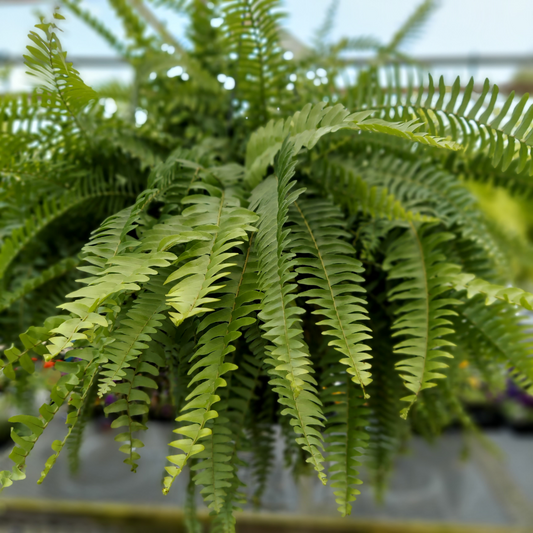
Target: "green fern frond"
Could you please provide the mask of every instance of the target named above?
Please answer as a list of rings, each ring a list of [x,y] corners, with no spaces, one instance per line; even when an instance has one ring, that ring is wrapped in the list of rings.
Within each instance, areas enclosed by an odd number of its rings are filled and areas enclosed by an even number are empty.
[[[488,306],[497,300],[520,306],[530,311],[533,310],[533,294],[515,287],[506,287],[488,282],[475,276],[476,275],[457,272],[458,273],[450,273],[449,278],[450,283],[457,291],[466,290],[468,298],[480,295],[484,297]]]
[[[421,123],[415,120],[399,122],[390,122],[377,118],[372,118],[374,111],[364,111],[351,114],[341,103],[331,107],[326,107],[326,103],[322,102],[314,105],[308,104],[300,111],[285,120],[271,121],[265,126],[258,129],[251,137],[247,145],[246,158],[247,180],[251,186],[257,185],[281,148],[283,140],[289,136],[294,143],[294,150],[297,154],[301,148],[312,149],[324,135],[342,130],[366,131],[384,133],[431,146],[453,150],[457,150],[461,147],[457,143],[426,133],[416,133]]]
[[[224,502],[214,520],[213,527],[213,532],[228,533],[235,533],[235,523],[234,512],[242,509],[241,505],[246,502],[246,497],[238,490],[244,485],[237,475],[237,466],[242,463],[238,457],[238,453],[241,449],[245,434],[244,427],[251,413],[250,412],[261,374],[263,359],[248,355],[244,355],[239,361],[239,367],[234,373],[233,378],[232,395],[227,394],[227,408],[224,413],[227,421],[231,436],[228,464],[234,466],[227,479],[228,485],[225,489]],[[213,438],[216,436],[223,424],[223,417],[218,417],[215,421],[213,429]],[[255,334],[260,334],[255,323],[247,331],[247,341],[250,341],[254,334],[250,335],[250,330],[255,330]]]
[[[432,231],[428,226],[418,227],[411,225],[409,230],[391,243],[384,266],[389,272],[389,281],[402,280],[389,291],[389,302],[400,302],[400,307],[395,311],[396,317],[393,325],[394,335],[403,338],[394,348],[395,353],[409,356],[396,364],[406,387],[413,393],[402,399],[410,404],[401,411],[402,418],[406,418],[410,408],[414,403],[422,390],[435,386],[433,380],[445,377],[440,371],[448,365],[436,359],[453,357],[444,349],[454,344],[442,337],[453,333],[450,321],[444,317],[455,314],[447,306],[455,304],[457,300],[440,296],[449,289],[446,282],[446,274],[447,266],[444,262],[445,257],[439,249],[439,244],[451,238],[450,234]]]
[[[66,296],[78,300],[60,305],[74,316],[54,330],[55,336],[51,338],[48,347],[50,360],[77,341],[88,340],[88,336],[97,325],[104,328],[108,328],[108,321],[97,310],[111,295],[126,291],[135,291],[140,289],[138,283],[148,281],[156,272],[155,268],[167,267],[176,255],[167,252],[145,253],[134,253],[135,248],[141,243],[127,234],[136,226],[142,210],[152,197],[152,190],[141,195],[136,204],[107,219],[93,235],[92,239],[84,248],[84,260],[90,264],[79,268],[91,275],[81,280],[86,286]]]
[[[438,88],[430,75],[427,85],[422,81],[415,87],[412,74],[408,78],[408,86],[406,92],[400,84],[399,75],[389,78],[388,88],[384,91],[380,86],[376,76],[369,80],[367,86],[359,86],[358,91],[365,95],[361,103],[363,107],[379,110],[383,118],[394,121],[419,119],[423,122],[428,135],[446,137],[464,146],[464,154],[469,158],[481,153],[490,158],[491,166],[505,171],[509,169],[520,175],[533,175],[533,167],[531,163],[531,147],[533,143],[533,105],[527,106],[529,95],[525,95],[516,102],[513,91],[500,107],[498,97],[500,88],[486,80],[480,94],[474,96],[474,82],[472,78],[462,91],[460,78],[456,79],[450,88],[446,87],[443,76],[439,79]]]
[[[212,512],[225,516],[225,526],[229,525],[235,500],[240,499],[237,490],[241,484],[236,474],[236,468],[238,463],[237,452],[240,448],[240,442],[242,435],[242,428],[254,390],[260,367],[260,361],[254,362],[252,358],[247,359],[256,363],[251,366],[247,360],[236,360],[233,351],[230,365],[235,367],[231,373],[216,409],[219,415],[210,423],[211,434],[204,439],[205,449],[197,457],[204,460],[192,467],[199,473],[195,476],[195,482],[205,487],[200,491]],[[239,329],[255,323],[256,317],[248,315],[255,312],[260,295],[257,291],[257,283],[256,266],[250,244],[245,259],[245,268],[239,281],[238,292],[230,313],[239,318],[228,322],[228,330],[235,330],[233,337],[241,336]],[[247,375],[251,370],[253,374],[253,380]],[[216,318],[212,314],[205,320]],[[235,392],[235,396],[230,396],[230,390]],[[234,363],[239,363],[239,367]]]
[[[180,412],[184,405],[187,394],[187,386],[189,381],[188,372],[192,366],[189,360],[194,356],[198,335],[197,331],[198,325],[198,319],[193,319],[182,324],[177,328],[168,320],[163,324],[163,328],[154,336],[155,340],[162,345],[165,353],[169,373],[170,385],[170,394],[173,406],[175,407],[176,412]]]
[[[451,229],[455,224],[463,237],[478,244],[493,261],[494,265],[501,271],[505,270],[507,261],[496,241],[492,237],[485,219],[479,210],[475,198],[457,176],[437,166],[427,165],[417,160],[411,161],[391,156],[386,157],[376,156],[368,160],[362,160],[360,167],[355,160],[356,170],[368,184],[384,188],[405,205],[424,205],[430,207],[429,212]]]
[[[326,368],[325,375],[321,385],[323,389],[321,397],[325,406],[324,410],[326,417],[325,441],[326,445],[327,459],[330,464],[328,471],[334,493],[339,512],[344,516],[351,514],[351,504],[361,492],[354,487],[362,483],[358,477],[358,468],[362,463],[357,459],[363,454],[362,449],[366,448],[369,436],[365,428],[368,424],[367,418],[369,411],[359,389],[349,378],[337,353],[330,351],[325,354],[323,363]]]
[[[211,428],[205,425],[219,414],[213,407],[221,398],[216,394],[217,388],[227,386],[223,375],[236,369],[236,365],[227,361],[226,356],[235,350],[234,342],[242,335],[241,329],[253,323],[255,319],[249,316],[256,308],[255,301],[259,298],[254,277],[250,283],[247,273],[250,249],[249,244],[246,254],[239,256],[234,269],[221,275],[217,274],[223,268],[229,268],[233,265],[223,264],[228,258],[238,254],[224,254],[225,250],[240,243],[232,239],[246,237],[245,230],[255,218],[252,214],[240,208],[224,208],[222,197],[218,206],[217,233],[210,244],[214,255],[207,260],[213,262],[214,278],[219,279],[230,274],[230,278],[225,285],[211,287],[211,292],[215,291],[221,298],[210,298],[213,307],[199,325],[199,332],[206,331],[198,341],[198,348],[191,360],[198,359],[188,372],[189,376],[196,371],[189,383],[190,392],[186,399],[186,403],[176,421],[182,423],[174,432],[186,437],[175,441],[169,444],[184,453],[167,457],[174,466],[165,467],[169,475],[164,480],[164,494],[168,492],[174,480],[181,471],[190,457],[198,454],[204,450],[204,445],[197,443],[201,440],[211,441],[211,448],[206,450],[207,461],[212,460],[215,452],[215,444],[224,448],[228,438],[225,434],[214,435]],[[225,494],[224,488],[229,485],[225,480],[228,475],[228,468],[214,465],[212,471],[200,462],[196,468],[206,468],[208,473],[203,472],[197,476],[197,482],[205,485],[203,492],[211,509],[219,511]],[[237,225],[228,232],[225,226],[230,216]],[[191,314],[193,316],[207,310],[203,309]]]
[[[113,413],[120,415],[111,423],[111,428],[127,428],[122,432],[115,436],[115,441],[123,443],[119,450],[128,456],[123,462],[131,466],[131,469],[134,473],[139,465],[135,462],[141,458],[137,450],[144,446],[143,442],[133,434],[147,429],[146,424],[132,417],[145,416],[148,412],[151,398],[146,390],[157,389],[157,385],[153,379],[144,374],[157,377],[159,373],[159,368],[163,366],[164,360],[158,352],[156,345],[148,345],[150,349],[143,352],[137,359],[134,366],[124,370],[123,380],[114,386],[113,391],[123,396],[105,408],[106,415]]]
[[[372,185],[353,171],[332,161],[325,160],[314,166],[311,171],[311,179],[331,194],[337,204],[346,209],[350,214],[354,215],[360,212],[375,218],[385,218],[391,220],[396,220],[418,222],[430,222],[433,218],[420,213],[415,209],[410,209],[384,187]]]
[[[515,307],[499,301],[487,307],[480,295],[457,308],[457,312],[464,322],[460,325],[462,341],[476,350],[475,358],[471,359],[474,365],[481,363],[480,369],[483,373],[483,367],[493,361],[503,364],[509,369],[511,375],[519,385],[529,392],[533,391],[533,371],[531,355],[532,351],[532,342],[526,325],[521,324],[522,317],[517,315]]]
[[[304,312],[294,303],[296,286],[293,282],[295,275],[291,270],[297,264],[292,253],[287,252],[288,230],[283,228],[288,218],[289,206],[301,195],[302,190],[291,191],[296,183],[290,179],[294,176],[293,143],[285,142],[277,158],[274,176],[263,182],[252,194],[251,206],[261,216],[258,223],[257,250],[261,272],[259,286],[264,295],[260,317],[265,338],[269,341],[267,364],[271,366],[271,384],[279,396],[279,403],[286,407],[282,414],[291,416],[297,436],[296,441],[309,455],[308,460],[313,466],[322,482],[327,482],[323,473],[322,436],[316,426],[322,426],[324,417],[316,390],[316,381],[311,375],[312,370],[308,348],[302,338],[299,316]]]
[[[253,213],[239,206],[238,200],[226,196],[224,192],[217,191],[221,196],[192,195],[182,201],[186,204],[191,204],[183,213],[183,221],[191,228],[191,232],[197,232],[201,240],[188,248],[178,259],[178,263],[189,260],[168,277],[166,283],[177,282],[168,292],[167,302],[175,310],[169,314],[177,326],[187,318],[212,310],[203,306],[214,301],[209,295],[220,287],[214,284],[226,274],[224,270],[232,265],[227,261],[237,254],[226,251],[247,239],[247,233],[256,230],[251,224],[255,221],[256,217]]]
[[[93,384],[97,376],[99,367],[103,359],[100,353],[96,350],[89,349],[87,353],[82,350],[75,351],[77,357],[86,360],[85,364],[70,362],[60,362],[56,363],[57,370],[69,376],[69,384],[74,386],[74,390],[71,391],[69,396],[63,396],[61,388],[56,392],[57,398],[54,397],[53,390],[51,396],[56,404],[51,406],[44,404],[42,409],[44,408],[49,410],[50,414],[56,412],[63,401],[68,397],[68,404],[74,408],[68,412],[66,423],[69,428],[66,435],[62,441],[56,439],[52,445],[52,449],[55,453],[46,460],[45,466],[37,483],[41,484],[44,480],[54,465],[60,453],[76,427],[80,420],[80,416],[84,409]],[[43,410],[40,411],[46,421],[47,417],[43,414]],[[76,390],[77,384],[81,386]]]
[[[345,222],[339,211],[328,202],[320,200],[304,200],[293,204],[291,220],[296,224],[292,229],[293,238],[290,249],[298,255],[298,273],[306,277],[299,277],[298,284],[311,288],[299,295],[307,299],[307,304],[319,308],[312,313],[324,317],[317,325],[329,328],[323,330],[323,334],[335,338],[329,343],[344,356],[339,362],[345,365],[354,382],[360,385],[365,396],[365,387],[371,380],[368,346],[363,343],[369,338],[368,327],[362,322],[368,320],[365,306],[365,300],[360,296],[365,292],[359,283],[364,280],[360,275],[363,271],[362,265],[355,257],[355,249],[344,240],[350,235],[344,231]]]
[[[163,289],[162,282],[158,283],[156,275],[146,286],[147,290],[138,296],[124,318],[120,322],[120,328],[111,335],[112,342],[107,346],[104,352],[105,362],[100,373],[100,379],[98,395],[102,397],[116,387],[116,382],[121,380],[129,382],[131,389],[133,380],[139,372],[157,373],[157,369],[150,365],[154,357],[158,362],[157,367],[163,365],[153,350],[146,354],[153,335],[161,325],[166,316],[162,313],[168,308],[165,300],[167,292]],[[131,366],[134,361],[137,369],[129,373],[132,379],[128,379],[126,372]],[[119,407],[116,403],[107,412],[116,412]],[[139,364],[143,362],[147,363],[139,369]],[[142,377],[137,379],[142,382]]]
[[[191,470],[190,477],[187,487],[186,497],[184,507],[184,520],[187,533],[203,533],[203,528],[201,523],[198,519],[196,501],[196,485],[193,479],[193,474]],[[194,464],[194,458],[191,462]]]

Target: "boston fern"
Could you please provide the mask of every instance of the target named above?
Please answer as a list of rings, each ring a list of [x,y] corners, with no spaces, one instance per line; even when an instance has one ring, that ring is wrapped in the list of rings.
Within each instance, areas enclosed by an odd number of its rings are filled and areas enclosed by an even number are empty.
[[[324,484],[331,484],[341,514],[348,515],[358,492],[360,464],[364,462],[379,493],[385,485],[395,457],[412,431],[432,438],[453,420],[476,430],[462,404],[473,377],[483,379],[492,391],[502,387],[507,374],[528,391],[532,386],[531,338],[518,310],[533,308],[533,295],[510,286],[504,241],[480,210],[467,184],[475,180],[495,183],[520,196],[533,193],[533,107],[525,97],[500,99],[497,86],[437,82],[414,66],[401,70],[385,65],[401,56],[400,45],[431,11],[433,3],[426,0],[388,45],[362,40],[329,44],[321,30],[317,47],[294,59],[282,50],[278,0],[153,2],[191,17],[185,48],[151,14],[150,2],[109,0],[125,27],[124,43],[74,0],[62,3],[103,36],[134,67],[132,87],[112,83],[95,92],[84,83],[60,45],[57,10],[52,22],[41,22],[30,35],[26,64],[40,86],[30,94],[3,95],[0,105],[0,240],[2,379],[5,395],[31,387],[32,377],[55,365],[57,378],[40,412],[14,415],[12,469],[0,473],[3,488],[25,477],[26,459],[60,408],[67,412],[65,438],[55,441],[39,482],[43,481],[65,446],[75,467],[85,427],[97,398],[111,398],[105,410],[118,432],[115,439],[132,471],[138,467],[153,394],[163,390],[172,403],[176,421],[162,489],[165,494],[188,465],[191,478],[187,510],[194,514],[194,492],[197,485],[214,517],[214,531],[234,531],[233,512],[247,501],[239,469],[251,469],[258,503],[268,478],[278,428],[285,441],[286,457],[296,470],[313,469]],[[339,53],[359,47],[376,49],[376,61],[350,81]]]

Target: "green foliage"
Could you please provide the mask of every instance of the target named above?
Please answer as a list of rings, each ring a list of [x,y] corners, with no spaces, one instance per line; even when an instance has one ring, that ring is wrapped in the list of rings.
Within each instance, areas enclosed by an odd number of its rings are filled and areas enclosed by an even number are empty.
[[[452,356],[442,348],[453,344],[443,336],[453,333],[449,320],[443,317],[454,315],[454,311],[446,307],[459,302],[449,298],[440,297],[451,288],[447,284],[445,257],[438,246],[453,236],[443,232],[432,232],[430,227],[417,227],[411,224],[409,230],[393,241],[387,253],[384,269],[389,271],[388,280],[396,282],[389,291],[388,298],[390,302],[400,302],[395,312],[396,317],[392,325],[394,335],[404,339],[394,347],[394,352],[410,357],[398,362],[396,366],[406,386],[413,394],[402,398],[410,404],[401,411],[402,418],[406,418],[410,408],[415,402],[420,392],[427,388],[436,386],[433,380],[446,377],[440,371],[447,366],[437,358],[451,358]]]
[[[533,295],[513,286],[497,227],[481,212],[467,180],[493,181],[514,194],[531,193],[533,108],[526,99],[499,101],[498,90],[487,83],[477,95],[472,81],[462,91],[459,80],[450,88],[409,67],[406,88],[399,69],[381,70],[381,64],[404,55],[400,47],[419,29],[435,5],[426,0],[386,46],[370,38],[329,42],[335,7],[317,37],[316,48],[300,59],[287,60],[280,39],[281,14],[277,0],[179,1],[110,1],[127,35],[122,42],[75,0],[64,4],[112,44],[136,71],[132,87],[109,84],[98,93],[85,85],[60,46],[57,11],[53,23],[41,22],[31,34],[26,63],[40,85],[29,94],[3,95],[0,101],[0,306],[1,382],[27,396],[29,382],[53,364],[60,374],[38,416],[26,411],[14,416],[12,468],[0,473],[2,488],[25,477],[26,459],[59,409],[67,411],[64,439],[54,441],[41,482],[67,446],[73,470],[95,402],[103,399],[126,464],[135,472],[152,411],[164,405],[176,422],[162,490],[167,494],[187,464],[190,471],[186,508],[188,528],[199,531],[194,498],[199,491],[213,516],[213,532],[235,532],[235,514],[250,498],[241,469],[249,466],[254,485],[251,501],[258,506],[271,472],[277,435],[284,436],[286,458],[296,474],[314,472],[324,484],[330,482],[341,514],[348,515],[359,492],[361,467],[366,467],[380,498],[396,458],[413,431],[433,440],[447,424],[458,420],[468,432],[476,430],[463,405],[471,378],[482,379],[496,391],[509,375],[526,390],[532,391],[531,336],[517,309],[533,310]],[[375,60],[342,88],[335,81],[344,69],[339,52],[356,47],[375,50]],[[182,46],[154,14],[164,7],[189,15],[188,44]],[[328,73],[314,84],[304,75],[319,63]],[[138,109],[147,112],[146,124],[134,123]],[[116,112],[105,111],[108,99],[114,99]]]

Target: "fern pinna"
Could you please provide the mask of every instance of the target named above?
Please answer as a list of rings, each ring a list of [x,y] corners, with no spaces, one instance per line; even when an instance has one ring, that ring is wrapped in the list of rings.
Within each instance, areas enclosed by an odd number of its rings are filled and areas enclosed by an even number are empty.
[[[533,310],[533,295],[510,286],[505,240],[482,211],[467,182],[496,182],[512,195],[531,196],[533,112],[527,98],[500,100],[498,89],[487,82],[478,94],[472,81],[461,91],[460,80],[449,87],[414,69],[407,69],[407,90],[400,82],[400,69],[383,66],[388,58],[402,58],[401,44],[435,6],[426,0],[389,44],[343,41],[334,46],[317,40],[317,49],[292,61],[283,53],[278,0],[221,0],[213,2],[158,2],[190,16],[189,48],[180,46],[161,24],[149,31],[143,19],[151,5],[113,1],[112,6],[126,27],[123,43],[78,2],[63,3],[109,42],[136,71],[132,88],[110,84],[95,91],[84,84],[59,42],[60,13],[31,32],[26,60],[29,71],[41,84],[30,94],[3,95],[0,102],[0,295],[1,389],[7,397],[29,386],[28,376],[43,372],[58,372],[49,400],[37,411],[14,415],[12,468],[0,473],[2,488],[24,478],[26,459],[58,411],[67,410],[65,437],[55,441],[39,482],[43,481],[66,444],[74,468],[94,405],[103,398],[125,461],[135,472],[155,404],[169,402],[175,423],[162,489],[167,494],[183,469],[190,469],[186,520],[195,531],[194,496],[197,485],[212,515],[214,532],[235,531],[234,511],[245,505],[249,496],[241,468],[248,467],[256,487],[251,501],[258,505],[274,459],[275,435],[287,438],[287,455],[297,472],[313,472],[332,489],[341,514],[348,515],[359,492],[361,468],[368,468],[378,495],[382,494],[395,458],[413,431],[433,438],[448,422],[457,421],[470,431],[476,428],[462,405],[469,376],[482,376],[492,391],[502,387],[507,377],[530,392],[533,386],[532,341],[518,309]],[[335,73],[343,68],[337,52],[363,46],[377,50],[376,61],[342,89],[335,85]],[[304,74],[330,65],[329,81],[311,83]],[[207,29],[218,46],[207,46],[203,34]],[[134,121],[139,108],[147,117],[145,124]]]

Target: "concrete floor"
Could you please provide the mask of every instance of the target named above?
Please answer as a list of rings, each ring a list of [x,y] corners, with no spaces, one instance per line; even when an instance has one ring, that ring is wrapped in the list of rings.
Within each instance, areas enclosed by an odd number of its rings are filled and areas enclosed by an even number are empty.
[[[352,517],[357,519],[404,520],[503,525],[533,525],[533,437],[524,437],[505,431],[491,431],[486,436],[503,451],[501,456],[494,455],[475,442],[470,444],[470,459],[464,462],[460,457],[466,443],[461,433],[447,433],[432,447],[419,438],[412,439],[410,453],[399,458],[384,504],[380,506],[375,503],[371,487],[362,485],[360,498],[354,503]],[[137,473],[130,473],[128,466],[122,463],[124,456],[119,453],[111,430],[103,430],[96,422],[88,427],[81,455],[82,462],[79,474],[75,478],[69,474],[66,454],[60,458],[42,485],[35,484],[45,460],[51,453],[50,444],[64,428],[59,418],[41,438],[28,462],[27,479],[7,489],[0,498],[29,498],[122,503],[161,506],[182,506],[187,476],[178,478],[169,496],[161,495],[161,481],[172,425],[153,421],[144,437],[145,444]],[[264,497],[264,509],[268,511],[323,516],[337,516],[336,505],[330,488],[322,486],[315,477],[301,478],[297,485],[283,465],[281,444],[277,450],[277,461]],[[5,525],[0,525],[0,533],[35,531],[22,529],[2,529]],[[63,532],[59,526],[41,531]],[[10,463],[3,458],[0,462],[2,470]],[[76,528],[64,529],[74,532]]]

